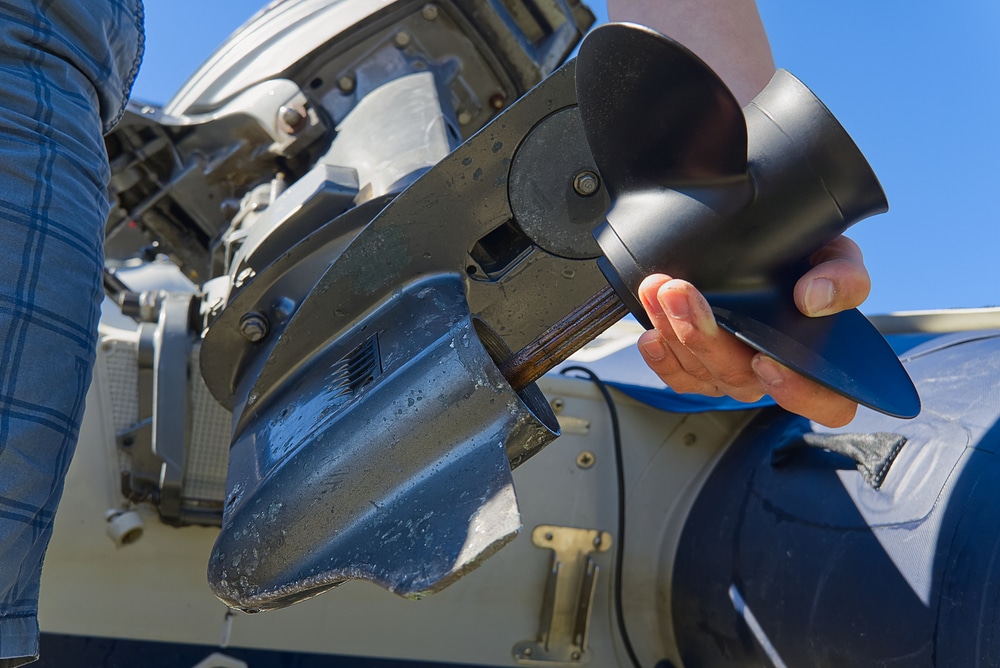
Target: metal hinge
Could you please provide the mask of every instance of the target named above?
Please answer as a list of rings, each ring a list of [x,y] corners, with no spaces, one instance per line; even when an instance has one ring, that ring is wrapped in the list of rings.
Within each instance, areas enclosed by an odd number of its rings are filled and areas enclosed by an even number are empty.
[[[512,650],[514,660],[519,664],[528,665],[550,666],[559,664],[578,665],[588,662],[590,658],[588,643],[589,627],[599,567],[590,555],[596,552],[604,552],[610,548],[612,541],[610,533],[596,530],[540,525],[532,531],[532,541],[535,546],[553,551],[552,567],[548,577],[541,613],[540,627],[537,639],[518,642]]]

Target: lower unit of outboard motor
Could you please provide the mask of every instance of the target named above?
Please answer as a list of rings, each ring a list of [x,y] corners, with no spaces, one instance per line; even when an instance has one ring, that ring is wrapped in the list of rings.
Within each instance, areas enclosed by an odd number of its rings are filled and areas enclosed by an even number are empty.
[[[674,564],[673,573],[665,573],[680,656],[684,666],[992,666],[1000,664],[1000,578],[996,567],[1000,546],[1000,382],[1000,336],[995,331],[942,336],[904,353],[904,365],[919,389],[924,409],[917,419],[904,421],[862,409],[852,423],[838,430],[823,430],[776,410],[763,413],[728,450],[701,489],[683,528],[676,553],[663,559]]]
[[[859,313],[812,321],[794,312],[790,283],[810,254],[858,220],[887,206],[876,179],[861,154],[825,108],[797,80],[783,73],[743,112],[712,70],[681,46],[642,27],[610,24],[586,38],[578,60],[557,71],[388,203],[348,244],[302,299],[291,305],[273,290],[237,293],[225,311],[258,314],[273,324],[252,346],[229,346],[226,331],[207,333],[202,361],[208,387],[234,411],[234,429],[223,526],[209,564],[210,587],[230,606],[248,610],[270,609],[310,597],[347,579],[367,579],[403,596],[416,597],[441,589],[510,540],[521,526],[510,471],[558,435],[557,422],[533,380],[637,304],[633,291],[644,272],[663,271],[703,284],[721,322],[744,340],[837,392],[888,413],[909,418],[920,410],[916,392],[888,346]],[[251,267],[258,283],[271,286],[266,267]],[[293,249],[310,268],[307,245]],[[282,278],[297,270],[278,259]]]

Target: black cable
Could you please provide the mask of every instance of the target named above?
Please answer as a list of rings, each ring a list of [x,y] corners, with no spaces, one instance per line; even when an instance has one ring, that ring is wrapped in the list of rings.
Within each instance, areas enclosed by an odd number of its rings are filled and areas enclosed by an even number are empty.
[[[635,653],[627,630],[623,611],[622,594],[622,579],[624,560],[626,520],[626,499],[623,451],[618,413],[613,399],[605,383],[590,369],[580,366],[571,366],[560,370],[563,375],[576,371],[584,374],[592,381],[603,396],[608,408],[612,427],[617,482],[618,512],[617,524],[616,565],[613,586],[613,599],[616,619],[623,646],[634,668],[642,668]]]

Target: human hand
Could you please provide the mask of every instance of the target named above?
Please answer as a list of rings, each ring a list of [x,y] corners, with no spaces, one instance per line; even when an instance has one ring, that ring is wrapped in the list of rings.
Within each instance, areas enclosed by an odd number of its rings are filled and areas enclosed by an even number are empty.
[[[858,407],[856,403],[810,381],[764,355],[755,351],[718,326],[705,298],[689,282],[656,273],[646,278],[639,287],[638,295],[654,327],[639,338],[639,349],[647,364],[669,387],[680,393],[697,393],[709,396],[729,396],[740,401],[753,402],[768,394],[783,408],[830,427],[843,426],[852,420]],[[859,247],[847,237],[839,237],[810,257],[813,268],[798,281],[794,290],[794,300],[800,311],[809,317],[828,315],[860,305],[870,292],[870,281]]]

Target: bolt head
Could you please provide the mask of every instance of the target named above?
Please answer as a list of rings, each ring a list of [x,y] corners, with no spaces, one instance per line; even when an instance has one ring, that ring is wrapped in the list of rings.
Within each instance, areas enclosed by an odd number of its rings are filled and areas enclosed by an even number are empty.
[[[433,4],[428,4],[423,7],[421,12],[424,19],[429,21],[433,21],[437,19],[439,15],[439,10],[437,6]]]
[[[251,312],[243,315],[239,325],[241,335],[247,340],[252,343],[260,342],[268,333],[268,320],[262,315],[255,312]]]
[[[600,189],[600,181],[598,176],[592,171],[585,171],[578,174],[575,178],[573,184],[574,190],[580,195],[586,197],[594,194]]]
[[[406,31],[397,32],[394,38],[394,42],[397,47],[401,49],[410,45],[411,39],[410,35]]]
[[[307,116],[305,109],[297,105],[282,105],[278,111],[278,120],[279,128],[287,134],[294,134],[300,131],[306,126]]]

